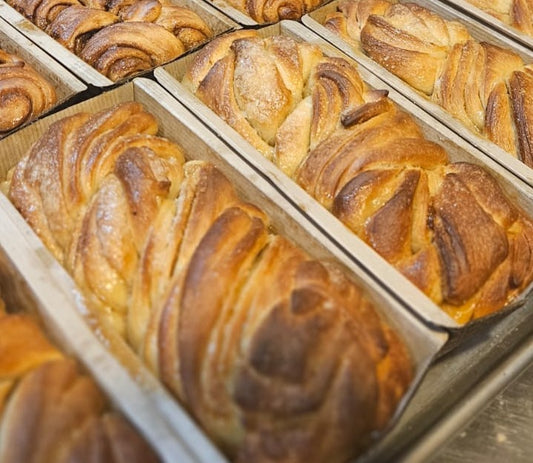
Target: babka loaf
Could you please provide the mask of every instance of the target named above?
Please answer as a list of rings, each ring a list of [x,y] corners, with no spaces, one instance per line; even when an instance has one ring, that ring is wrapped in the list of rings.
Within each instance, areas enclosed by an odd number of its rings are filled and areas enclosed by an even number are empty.
[[[270,1],[264,0],[226,0],[227,3],[251,18],[258,23],[272,23],[284,20],[295,20],[300,18],[307,13],[315,9],[326,1],[324,0],[274,0]]]
[[[240,31],[215,39],[198,52],[183,78],[183,84],[282,170],[399,270],[461,324],[501,309],[533,280],[533,222],[520,208],[507,198],[499,184],[481,166],[465,163],[451,163],[442,147],[426,139],[412,117],[399,109],[384,92],[367,88],[354,66],[344,59],[324,56],[318,47],[281,36],[261,38],[253,31]]]
[[[487,138],[529,166],[533,168],[533,151],[530,141],[533,131],[533,68],[514,52],[491,44],[474,40],[460,23],[443,19],[435,13],[414,3],[398,3],[394,0],[341,0],[336,13],[326,20],[324,25],[420,92],[442,107],[474,133]]]
[[[52,107],[57,101],[56,93],[52,84],[25,61],[0,49],[0,136],[35,118]]]
[[[40,1],[28,0],[8,0],[9,4],[56,40],[111,80],[116,81],[156,67],[178,57],[186,51],[197,46],[211,37],[213,33],[210,28],[200,16],[188,8],[177,6],[164,0],[124,0],[112,1],[44,0]]]
[[[241,200],[228,180],[211,164],[196,160],[185,162],[184,154],[176,144],[157,136],[158,122],[138,104],[130,101],[96,114],[80,113],[54,122],[13,170],[8,197],[82,289],[93,312],[119,332],[186,407],[218,445],[236,462],[342,462],[366,448],[375,432],[385,427],[412,380],[412,365],[405,345],[378,315],[370,298],[335,264],[317,261],[286,239],[272,232],[267,217],[260,209]]]
[[[469,3],[480,9],[508,25],[517,29],[527,35],[533,36],[533,2],[530,0],[503,0],[495,2],[487,0],[465,0]]]
[[[31,316],[23,314],[7,314],[0,300],[0,463],[56,463],[79,462],[106,463],[149,463],[158,461],[157,457],[137,431],[117,413],[111,410],[104,396],[92,379],[83,373],[74,360],[66,357],[50,343],[37,323]]]

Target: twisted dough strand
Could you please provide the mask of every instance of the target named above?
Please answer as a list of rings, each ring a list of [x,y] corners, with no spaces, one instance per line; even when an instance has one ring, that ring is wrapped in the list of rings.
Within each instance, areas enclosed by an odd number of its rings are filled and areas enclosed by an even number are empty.
[[[532,221],[507,199],[499,185],[480,166],[450,162],[441,147],[425,139],[420,129],[409,115],[401,111],[386,97],[386,93],[367,89],[353,66],[343,59],[322,56],[318,49],[283,37],[260,38],[249,33],[217,38],[201,51],[184,76],[183,83],[201,99],[301,186],[411,280],[455,319],[463,323],[500,309],[533,280]],[[438,29],[447,30],[447,37],[462,37],[462,32],[438,19],[431,23],[419,21],[415,24],[426,34]],[[434,40],[425,52],[444,57],[445,46]],[[460,86],[447,84],[441,79],[439,93],[443,98]],[[495,83],[506,67],[495,63],[490,74]],[[407,47],[405,56],[423,54]],[[375,18],[363,7],[361,15]],[[523,121],[523,130],[527,131],[527,121]],[[464,85],[472,85],[473,77]]]
[[[229,4],[240,11],[249,16],[258,23],[269,23],[276,22],[287,19],[297,20],[307,13],[318,7],[325,0],[228,0]]]
[[[313,260],[293,244],[271,232],[268,219],[260,209],[241,200],[230,182],[213,165],[200,161],[186,161],[179,147],[156,135],[155,120],[137,103],[126,103],[93,115],[81,113],[54,123],[13,171],[8,196],[69,271],[86,296],[93,313],[117,329],[222,448],[237,461],[343,461],[369,444],[372,432],[384,428],[413,377],[406,348],[390,328],[380,320],[369,298],[334,265]]]

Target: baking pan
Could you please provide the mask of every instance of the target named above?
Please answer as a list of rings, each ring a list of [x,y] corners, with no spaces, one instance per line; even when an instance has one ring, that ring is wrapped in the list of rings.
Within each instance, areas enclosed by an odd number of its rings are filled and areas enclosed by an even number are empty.
[[[368,246],[329,212],[249,144],[246,140],[186,89],[180,82],[195,54],[191,54],[155,71],[155,77],[169,92],[186,106],[248,162],[257,169],[291,201],[296,204],[319,229],[342,249],[353,260],[359,263],[403,302],[411,310],[429,325],[447,329],[452,333],[454,340],[448,343],[449,348],[460,342],[461,338],[502,316],[522,304],[532,305],[533,301],[526,297],[530,288],[511,304],[508,308],[463,326],[457,323],[391,265]],[[463,140],[366,69],[359,68],[361,76],[372,88],[389,90],[389,97],[417,120],[427,138],[444,146],[452,161],[465,161],[484,166],[493,174],[511,197],[531,215],[533,216],[532,189]],[[258,30],[264,36],[281,33],[320,46],[326,55],[343,56],[350,61],[354,62],[308,29],[295,21],[285,21]]]
[[[53,85],[57,96],[57,101],[55,105],[47,111],[37,117],[41,117],[45,114],[52,111],[59,106],[71,98],[85,91],[88,88],[63,67],[49,57],[33,43],[6,22],[0,18],[0,48],[9,53],[17,56],[30,65]],[[0,134],[0,138],[4,137],[8,134],[17,130],[33,121],[29,121],[7,133]]]
[[[525,182],[533,187],[533,169],[529,167],[487,139],[472,132],[445,110],[411,87],[398,77],[391,73],[368,57],[360,50],[356,50],[339,37],[325,28],[322,24],[327,14],[335,11],[338,1],[336,0],[303,17],[302,21],[307,27],[321,36],[358,62],[362,66],[366,68],[403,94],[410,100],[438,119],[449,128]],[[458,21],[467,27],[472,37],[478,40],[494,44],[504,48],[510,49],[519,54],[526,63],[533,63],[533,51],[490,29],[486,26],[442,3],[429,2],[428,0],[414,0],[413,2],[434,11],[445,19]]]
[[[36,26],[4,1],[0,0],[0,16],[67,68],[81,80],[92,87],[101,88],[106,88],[117,85],[131,79],[131,77],[114,82],[99,72]],[[171,2],[178,5],[187,7],[199,14],[210,27],[216,35],[240,27],[236,23],[206,3],[201,0],[178,0]],[[143,74],[150,72],[146,70]]]
[[[442,3],[447,4],[458,11],[495,30],[502,34],[507,36],[513,40],[526,47],[533,50],[533,37],[520,31],[520,30],[510,25],[509,25],[479,8],[465,1],[453,0],[433,0],[433,3]]]
[[[416,388],[430,364],[447,340],[447,333],[431,329],[407,311],[373,279],[306,221],[301,211],[288,202],[264,179],[155,82],[145,79],[135,79],[134,81],[52,115],[0,142],[0,148],[10,155],[0,161],[0,180],[5,179],[7,172],[18,160],[49,124],[65,116],[81,111],[97,111],[123,101],[138,101],[161,122],[159,134],[177,142],[188,153],[194,153],[193,158],[211,161],[231,180],[245,199],[261,207],[269,216],[274,229],[292,240],[314,257],[337,262],[343,266],[350,277],[366,290],[381,314],[399,333],[406,343],[415,365],[415,378],[393,420],[397,418]],[[38,285],[34,294],[45,297],[50,317],[59,317],[63,330],[69,330],[68,318],[76,319],[82,325],[82,315],[102,342],[129,373],[130,377],[147,396],[140,403],[151,403],[153,413],[157,412],[197,461],[213,463],[224,460],[216,450],[197,429],[176,401],[170,398],[161,385],[142,365],[122,338],[95,323],[70,277],[52,257],[5,196],[0,194],[0,213],[9,219],[17,231],[0,234],[0,245],[4,236],[10,236],[12,256],[17,265],[24,265],[21,272],[30,285]],[[54,294],[47,295],[45,289],[49,285],[56,289],[69,316],[57,315],[53,309],[59,305]],[[121,396],[120,385],[113,392]],[[20,259],[16,246],[23,248]],[[13,239],[19,235],[25,239],[21,240]],[[76,336],[69,331],[74,343]],[[83,351],[90,349],[76,345]],[[104,347],[99,343],[98,351]],[[110,381],[110,388],[116,381]]]

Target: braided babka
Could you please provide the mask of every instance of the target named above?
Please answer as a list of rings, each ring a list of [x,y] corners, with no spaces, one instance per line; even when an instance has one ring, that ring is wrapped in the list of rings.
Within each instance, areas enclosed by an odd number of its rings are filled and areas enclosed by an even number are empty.
[[[398,108],[384,92],[367,88],[354,66],[344,59],[324,56],[318,47],[281,36],[261,38],[253,31],[239,31],[215,39],[199,51],[183,77],[183,84],[282,170],[413,282],[456,320],[463,323],[498,310],[522,291],[533,280],[533,221],[507,198],[499,184],[481,166],[465,163],[451,163],[442,147],[426,139],[412,117]]]
[[[140,104],[128,102],[95,114],[79,113],[53,123],[12,171],[8,197],[82,289],[93,312],[122,335],[228,455],[238,462],[342,462],[363,450],[370,443],[374,432],[385,428],[412,379],[412,368],[406,346],[377,314],[371,300],[336,264],[317,261],[286,239],[273,233],[267,217],[260,209],[241,200],[228,180],[211,164],[196,160],[185,162],[184,154],[176,144],[157,136],[158,123]]]
[[[474,133],[487,138],[529,166],[533,168],[533,150],[530,141],[533,132],[533,68],[516,53],[489,43],[474,40],[464,26],[454,21],[445,20],[433,12],[414,3],[399,3],[394,0],[340,0],[337,11],[326,20],[324,25],[430,99],[441,106]]]
[[[467,2],[489,14],[504,23],[516,29],[529,36],[533,36],[533,2],[530,0],[501,0],[497,1],[481,0],[466,0]]]
[[[251,18],[258,23],[272,23],[284,20],[297,20],[307,13],[315,9],[325,2],[325,0],[226,0],[227,3]]]

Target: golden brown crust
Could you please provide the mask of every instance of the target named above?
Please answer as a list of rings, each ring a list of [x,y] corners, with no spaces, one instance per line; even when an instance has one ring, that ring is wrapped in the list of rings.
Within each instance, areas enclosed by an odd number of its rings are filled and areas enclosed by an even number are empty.
[[[141,0],[139,1],[134,1],[129,5],[122,7],[118,13],[123,21],[145,21],[152,22],[156,20],[161,13],[162,7],[161,3],[157,0]]]
[[[113,81],[122,79],[165,63],[177,57],[187,50],[201,44],[213,36],[213,32],[206,22],[191,9],[156,0],[85,0],[81,2],[77,0],[9,0],[10,4],[61,44]]]
[[[200,16],[190,9],[174,5],[165,5],[161,8],[161,12],[155,21],[156,24],[160,25],[174,34],[183,44],[186,50],[193,48],[208,40],[214,35],[212,30]]]
[[[28,19],[41,29],[45,30],[50,23],[54,20],[61,11],[73,5],[78,5],[80,4],[78,0],[10,0],[8,3]]]
[[[532,20],[533,4],[530,0],[500,0],[496,1],[482,0],[467,0],[467,2],[508,25],[517,29],[521,32],[528,35],[533,35],[533,24]]]
[[[50,82],[46,79],[31,66],[19,58],[0,49],[0,135],[14,129],[31,120],[51,108],[57,101],[56,91]]]
[[[167,386],[184,404],[220,447],[238,461],[343,461],[362,450],[370,442],[372,433],[385,427],[414,375],[408,351],[402,342],[378,316],[370,299],[336,266],[313,260],[293,244],[270,231],[268,219],[260,209],[240,199],[231,183],[214,166],[202,161],[185,162],[182,152],[166,140],[148,134],[132,135],[130,130],[153,131],[153,120],[136,103],[123,104],[94,115],[77,115],[54,124],[14,172],[10,195],[23,215],[36,224],[30,204],[36,205],[40,222],[52,223],[61,209],[71,215],[63,220],[64,230],[49,226],[43,236],[62,252],[65,264],[82,288],[92,310],[100,318],[110,320]],[[89,424],[73,445],[78,455],[88,442],[100,437]],[[54,185],[51,207],[43,197],[42,184]],[[297,62],[283,70],[284,78],[298,86],[298,81],[289,78]],[[287,50],[286,44],[277,43],[278,50]],[[332,77],[329,67],[323,74]]]

